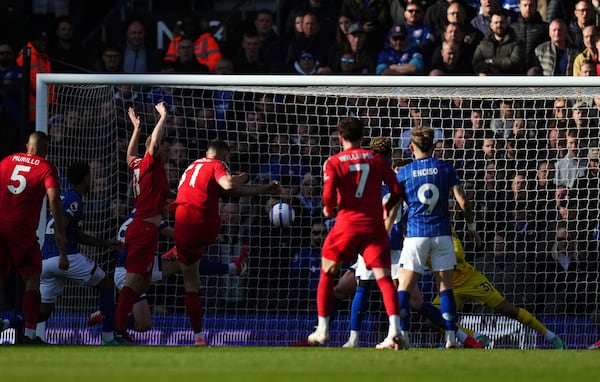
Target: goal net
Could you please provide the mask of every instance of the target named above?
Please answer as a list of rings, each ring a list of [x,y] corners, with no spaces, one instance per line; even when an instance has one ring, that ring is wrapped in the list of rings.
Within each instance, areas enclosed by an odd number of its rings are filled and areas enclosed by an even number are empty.
[[[49,157],[63,174],[74,159],[90,161],[94,181],[86,202],[85,231],[104,238],[113,238],[132,206],[131,179],[124,158],[132,128],[126,112],[132,106],[141,116],[143,124],[140,152],[157,119],[153,104],[165,100],[170,111],[167,123],[170,152],[166,163],[170,186],[176,192],[179,176],[191,161],[204,155],[208,142],[218,137],[227,140],[232,147],[231,170],[249,173],[253,183],[279,180],[285,193],[279,198],[257,197],[222,201],[223,228],[217,244],[206,249],[205,259],[229,264],[247,244],[250,255],[249,269],[244,275],[202,275],[203,321],[210,345],[286,345],[304,339],[316,323],[316,288],[319,276],[319,248],[332,222],[321,218],[320,201],[322,164],[327,157],[340,149],[335,128],[340,117],[355,116],[364,120],[368,139],[383,135],[394,140],[394,166],[401,166],[412,158],[408,148],[411,127],[426,125],[436,130],[436,155],[454,163],[475,211],[478,230],[485,241],[485,248],[477,251],[466,237],[463,217],[455,210],[455,227],[464,244],[467,260],[487,276],[491,284],[516,306],[525,308],[572,347],[584,347],[594,342],[598,334],[598,171],[600,82],[588,78],[445,77],[409,78],[306,76],[160,76],[44,75],[38,77],[38,130],[48,130],[53,145]],[[189,344],[193,339],[184,309],[181,277],[175,275],[153,286],[147,296],[153,312],[153,329],[133,335],[137,342],[152,344]],[[48,324],[48,340],[61,343],[98,343],[99,329],[86,326],[86,316],[97,309],[95,290],[70,284]],[[542,335],[471,300],[460,308],[462,324],[490,337],[494,347],[546,348],[551,346]],[[373,291],[362,325],[361,346],[372,346],[386,336],[387,322],[379,293]],[[336,301],[332,321],[332,346],[342,345],[349,334],[350,296]],[[293,206],[296,218],[290,227],[275,227],[269,220],[269,208],[280,200]],[[414,312],[415,346],[435,346],[441,338]],[[114,270],[114,257],[107,251],[82,246],[82,252],[94,258],[107,273]],[[435,288],[430,274],[424,274],[419,284],[427,300],[435,297]],[[161,237],[159,255],[171,247],[169,240]]]

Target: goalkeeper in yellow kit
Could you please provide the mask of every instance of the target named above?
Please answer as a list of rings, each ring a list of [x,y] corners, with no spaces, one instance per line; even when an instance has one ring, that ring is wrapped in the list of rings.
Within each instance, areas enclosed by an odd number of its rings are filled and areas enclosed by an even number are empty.
[[[491,309],[495,312],[518,321],[541,334],[557,349],[567,349],[566,345],[559,336],[550,331],[527,310],[517,307],[507,300],[493,285],[488,278],[466,261],[462,244],[453,228],[454,248],[457,262],[452,283],[457,312],[467,300],[473,300]],[[411,300],[411,306],[429,319],[439,327],[443,327],[443,320],[440,310],[440,297],[438,294],[430,304],[422,300]],[[471,337],[475,338],[486,346],[490,340],[485,336],[476,336],[472,330],[459,326],[456,337],[464,343],[466,338]],[[411,292],[411,297],[419,295]]]

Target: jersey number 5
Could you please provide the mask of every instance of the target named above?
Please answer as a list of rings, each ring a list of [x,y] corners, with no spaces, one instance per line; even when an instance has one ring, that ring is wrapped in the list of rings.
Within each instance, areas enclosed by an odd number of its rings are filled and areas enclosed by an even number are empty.
[[[11,175],[10,179],[18,184],[16,186],[12,185],[7,186],[9,191],[13,194],[20,194],[25,190],[27,183],[25,176],[21,173],[28,173],[31,171],[31,167],[22,165],[16,165]]]

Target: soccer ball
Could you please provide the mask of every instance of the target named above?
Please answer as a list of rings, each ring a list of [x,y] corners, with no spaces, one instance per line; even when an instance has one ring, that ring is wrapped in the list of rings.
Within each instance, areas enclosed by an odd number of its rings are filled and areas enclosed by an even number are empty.
[[[281,202],[274,205],[273,206],[270,212],[270,220],[273,225],[277,227],[287,227],[291,226],[295,219],[295,211],[290,205],[286,203]]]

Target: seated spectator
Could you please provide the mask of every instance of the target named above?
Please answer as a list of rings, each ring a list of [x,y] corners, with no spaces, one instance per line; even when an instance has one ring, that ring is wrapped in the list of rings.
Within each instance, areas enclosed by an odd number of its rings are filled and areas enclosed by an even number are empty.
[[[435,41],[435,32],[432,27],[424,24],[424,12],[422,4],[418,1],[414,0],[408,0],[404,14],[405,22],[404,24],[407,30],[410,40],[415,43],[422,53],[424,57],[425,62],[428,62],[432,54]]]
[[[468,12],[474,10],[464,4],[460,1],[451,1],[449,4],[445,15],[446,19],[446,23],[442,25],[442,29],[436,31],[439,37],[444,37],[440,35],[447,30],[447,25],[452,24],[457,24],[460,26],[463,33],[463,41],[471,50],[472,53],[483,38],[484,34],[470,23],[471,19]]]
[[[585,48],[575,59],[573,65],[573,76],[580,76],[581,63],[585,60],[590,60],[593,62],[598,63],[598,52],[597,48],[598,36],[597,26],[591,25],[587,26],[583,29],[583,41]]]
[[[548,40],[548,23],[544,22],[538,10],[538,0],[520,0],[519,5],[520,14],[517,19],[511,23],[511,27],[515,31],[517,38],[524,42],[525,50],[525,68],[529,69],[535,64],[535,48],[540,44]]]
[[[101,54],[100,60],[98,60],[94,66],[94,71],[101,73],[123,73],[122,62],[122,58],[121,51],[118,46],[108,43],[103,47]]]
[[[510,74],[514,75],[524,74],[524,46],[522,41],[517,39],[513,30],[508,26],[507,17],[502,13],[494,13],[491,17],[490,29],[492,33],[486,36],[476,48],[472,62],[475,73],[487,75]]]
[[[166,67],[171,66],[176,73],[198,74],[203,73],[209,73],[209,69],[207,65],[199,63],[194,54],[194,41],[191,37],[183,36],[178,40],[177,49],[177,57],[175,62],[165,61]]]
[[[404,24],[393,25],[388,34],[388,46],[382,50],[379,54],[376,73],[383,75],[414,75],[421,74],[424,69],[423,55],[414,42],[409,39],[408,32]]]
[[[587,47],[584,41],[583,30],[588,26],[594,26],[596,19],[595,10],[593,6],[591,5],[589,0],[581,0],[576,2],[574,12],[574,17],[568,25],[568,30],[569,40],[574,48],[579,52],[581,52]]]
[[[351,51],[347,51],[342,54],[337,65],[332,65],[332,68],[339,67],[339,72],[336,73],[348,75],[351,74],[360,74],[359,68],[358,68],[356,59]]]
[[[123,67],[123,71],[127,73],[146,73],[157,72],[159,68],[159,59],[157,55],[157,50],[149,45],[146,41],[146,28],[140,19],[133,19],[127,24],[126,31],[126,38],[122,48]]]
[[[465,19],[469,22],[477,13],[477,9],[471,7],[461,0],[457,1],[453,0],[437,0],[436,2],[427,7],[425,15],[424,23],[434,28],[435,31],[439,33],[444,30],[447,23],[451,21],[456,22],[456,20],[451,20],[447,17],[450,6],[452,6],[456,3],[460,3],[465,12]],[[456,9],[451,12],[458,12]]]
[[[183,36],[192,38],[194,42],[194,54],[197,61],[201,64],[208,66],[210,72],[214,73],[217,62],[222,58],[221,51],[218,42],[206,28],[202,29],[196,16],[192,14],[184,16],[181,22],[181,26],[177,28],[170,43],[164,58],[165,61],[176,62],[178,54],[178,46],[179,42]]]
[[[579,65],[579,76],[596,76],[598,75],[597,68],[598,64],[591,60],[583,60]],[[594,100],[596,99],[595,97]]]
[[[479,13],[471,19],[471,23],[474,27],[482,32],[486,37],[493,31],[491,28],[493,14],[500,14],[504,16],[508,25],[517,19],[517,15],[516,13],[502,8],[501,4],[501,0],[482,0],[480,6]]]
[[[309,52],[302,52],[298,58],[294,62],[294,74],[298,74],[307,75],[317,74],[317,71],[319,67],[319,61],[315,58],[313,54]]]
[[[342,0],[341,13],[348,14],[354,19],[361,23],[367,35],[368,43],[374,45],[377,50],[382,49],[382,42],[385,41],[386,32],[392,24],[388,1],[376,0],[367,2],[359,0]]]
[[[559,19],[555,19],[550,23],[549,32],[550,40],[538,45],[535,50],[536,59],[533,67],[528,69],[528,74],[533,75],[556,76],[564,75],[571,76],[573,73],[573,67],[574,61],[580,51],[570,45],[568,41],[567,27],[564,21]]]
[[[87,62],[86,53],[74,38],[73,24],[68,16],[58,17],[55,24],[55,40],[51,41],[48,46],[48,54],[52,62],[52,70],[56,73],[71,73],[86,72],[89,63]]]
[[[470,75],[474,74],[470,58],[465,50],[464,45],[456,42],[444,41],[438,55],[433,55],[429,75]]]
[[[260,50],[260,39],[258,34],[254,32],[245,32],[243,36],[241,46],[234,62],[235,68],[235,72],[241,74],[262,74],[269,73],[270,69],[268,63],[261,57]]]
[[[284,51],[281,38],[280,36],[274,28],[274,18],[273,13],[268,9],[264,8],[257,11],[253,24],[254,29],[259,39],[259,52],[260,60],[265,63],[267,67],[274,71],[278,72],[283,70],[283,62],[284,58],[282,54]]]
[[[377,66],[377,52],[373,50],[373,47],[367,44],[367,36],[364,29],[360,23],[356,23],[349,26],[347,37],[352,55],[355,61],[355,68],[358,73],[365,74],[374,74]],[[347,53],[347,51],[343,51],[335,53],[332,70],[339,72],[339,63],[343,54]]]
[[[311,12],[307,12],[303,17],[302,22],[302,34],[297,39],[290,41],[288,48],[288,53],[286,57],[286,61],[288,68],[292,68],[295,60],[304,51],[308,51],[312,53],[322,66],[329,66],[328,57],[329,47],[332,42],[325,33],[321,31],[321,27],[317,15]]]
[[[567,133],[567,153],[565,157],[557,160],[556,165],[556,182],[558,186],[562,186],[571,189],[575,184],[577,179],[585,176],[587,168],[587,163],[585,139],[583,131],[578,129],[569,129]]]

